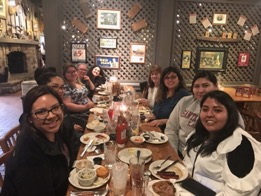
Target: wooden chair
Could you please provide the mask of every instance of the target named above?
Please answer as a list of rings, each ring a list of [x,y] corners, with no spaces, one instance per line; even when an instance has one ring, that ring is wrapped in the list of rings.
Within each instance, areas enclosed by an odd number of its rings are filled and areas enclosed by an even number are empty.
[[[3,152],[7,152],[14,149],[14,147],[16,143],[17,137],[20,132],[20,125],[17,126],[8,131],[0,140],[0,147],[1,147]]]
[[[11,150],[7,152],[2,154],[0,157],[0,166],[4,165],[6,168],[6,165],[8,158],[12,155],[13,151],[14,150]],[[1,173],[0,174],[0,187],[4,186],[3,185],[4,179]]]

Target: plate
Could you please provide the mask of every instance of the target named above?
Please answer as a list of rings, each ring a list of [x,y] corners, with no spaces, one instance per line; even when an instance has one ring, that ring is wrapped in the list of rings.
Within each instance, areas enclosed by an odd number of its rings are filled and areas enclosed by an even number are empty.
[[[149,154],[151,155],[146,158],[148,159],[145,159],[145,163],[147,163],[153,158],[151,157],[152,153],[151,150],[144,148],[138,148],[132,147],[134,148],[126,148],[122,150],[118,153],[118,156],[121,161],[126,163],[129,164],[129,160],[134,157],[136,157],[136,153],[138,149],[139,150],[141,151],[141,157],[142,155],[143,154]]]
[[[102,114],[103,112],[103,108],[92,108],[91,107],[90,112],[97,113],[98,113]]]
[[[170,167],[167,171],[173,171],[181,177],[178,179],[176,179],[176,182],[179,182],[185,180],[188,176],[188,170],[182,164],[178,163],[174,164],[176,165]],[[155,174],[158,173],[156,172],[164,168],[170,164],[174,160],[169,160],[164,163],[160,169],[154,169],[154,167],[158,165],[164,161],[165,160],[158,160],[153,162],[152,162],[149,167],[149,169],[154,177],[158,178],[159,179],[164,180],[166,179],[162,179],[159,175]]]
[[[89,129],[93,130],[95,127],[100,126],[104,127],[105,128],[106,127],[105,123],[103,123],[98,120],[94,120],[92,121],[88,123],[87,123],[86,127]]]
[[[73,169],[70,173],[69,179],[68,177],[70,183],[77,188],[82,189],[88,190],[97,188],[102,186],[108,182],[110,178],[110,174],[105,178],[96,177],[98,178],[96,180],[92,185],[88,186],[81,186],[78,182],[77,176],[76,169]],[[94,165],[95,170],[96,169],[102,166],[97,165]]]
[[[107,91],[99,91],[98,94],[101,95],[109,95],[109,92]]]
[[[107,107],[107,104],[97,104],[98,109],[99,108],[103,108]]]
[[[164,134],[159,132],[152,131],[148,132],[154,135],[148,140],[146,140],[147,143],[156,144],[162,144],[167,142],[168,141],[168,137]],[[142,133],[141,136],[144,136],[142,135],[146,133]],[[163,138],[165,139],[162,139]]]
[[[152,185],[157,182],[164,181],[168,181],[166,180],[151,180],[150,182],[149,180],[148,187],[148,194],[146,195],[151,196],[160,196],[158,194],[153,191]],[[181,195],[179,193],[179,189],[176,184],[172,182],[176,190],[175,194],[172,195]]]
[[[90,139],[93,139],[94,140],[93,145],[100,145],[100,144],[108,142],[110,138],[107,134],[101,133],[89,133],[82,135],[80,139],[80,141],[84,144],[88,144]],[[95,136],[99,135],[103,137],[105,139],[100,139]]]

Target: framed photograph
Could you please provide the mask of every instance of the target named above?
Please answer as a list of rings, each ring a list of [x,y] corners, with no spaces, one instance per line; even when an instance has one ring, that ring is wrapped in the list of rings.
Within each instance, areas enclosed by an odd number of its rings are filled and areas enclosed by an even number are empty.
[[[221,71],[225,71],[226,67],[228,52],[228,48],[205,48],[199,47],[197,48],[196,61],[196,65],[199,71],[200,70]]]
[[[130,48],[130,63],[145,63],[146,46],[145,44],[139,44],[131,43]]]
[[[6,19],[7,15],[7,1],[5,0],[1,0],[0,2],[2,3],[2,7],[0,3],[0,18],[2,19]]]
[[[212,25],[226,25],[228,16],[226,13],[214,13],[213,16],[213,21]]]
[[[109,29],[120,30],[121,28],[121,11],[119,10],[102,9],[98,9],[97,12],[97,28],[100,29]]]
[[[250,53],[248,52],[239,52],[238,59],[238,66],[241,66],[239,67],[244,66],[248,66],[249,64],[250,57]]]
[[[117,48],[117,38],[100,38],[100,48],[108,48],[113,49]]]
[[[84,43],[71,43],[71,57],[72,57],[71,61],[74,62],[86,62],[87,55],[86,44]]]
[[[96,55],[95,58],[95,64],[103,68],[104,69],[120,69],[120,57],[118,56],[102,55]]]
[[[182,52],[181,67],[183,69],[190,69],[191,59],[192,51],[188,50],[183,50]]]

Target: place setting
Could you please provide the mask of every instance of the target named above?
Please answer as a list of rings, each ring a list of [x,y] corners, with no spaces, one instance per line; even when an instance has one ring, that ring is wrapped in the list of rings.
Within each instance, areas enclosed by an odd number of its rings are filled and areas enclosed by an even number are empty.
[[[140,136],[144,137],[145,141],[146,142],[152,144],[162,144],[168,142],[168,137],[164,134],[159,132],[153,131],[146,131],[144,132],[140,135]]]

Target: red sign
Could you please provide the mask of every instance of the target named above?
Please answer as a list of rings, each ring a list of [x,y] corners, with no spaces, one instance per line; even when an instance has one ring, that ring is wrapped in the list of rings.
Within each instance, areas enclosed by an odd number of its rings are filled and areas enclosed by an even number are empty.
[[[249,65],[250,53],[248,52],[240,52],[238,58],[238,66],[248,66]]]

